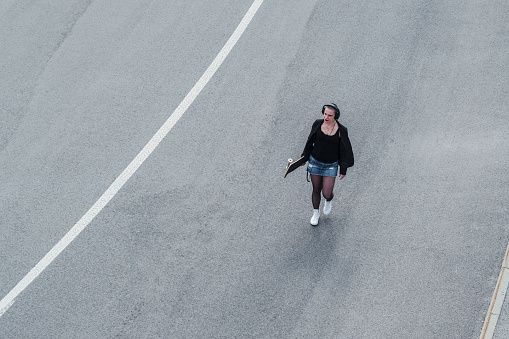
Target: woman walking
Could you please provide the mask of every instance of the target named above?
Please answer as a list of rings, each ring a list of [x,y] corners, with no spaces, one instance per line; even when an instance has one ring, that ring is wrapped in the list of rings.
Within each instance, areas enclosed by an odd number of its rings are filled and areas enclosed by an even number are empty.
[[[346,176],[347,168],[354,165],[354,156],[348,134],[347,128],[338,122],[340,111],[336,104],[332,103],[322,106],[323,119],[319,119],[314,122],[303,152],[302,154],[308,162],[307,172],[310,174],[313,188],[312,196],[313,214],[310,223],[314,226],[318,225],[320,214],[319,207],[322,194],[325,199],[323,211],[324,215],[328,215],[331,210],[331,202],[334,196],[333,191],[339,167],[339,179],[341,180]]]

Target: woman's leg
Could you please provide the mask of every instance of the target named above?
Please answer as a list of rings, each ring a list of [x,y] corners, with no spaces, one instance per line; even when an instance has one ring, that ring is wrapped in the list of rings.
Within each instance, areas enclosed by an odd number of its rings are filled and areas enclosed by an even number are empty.
[[[322,184],[322,193],[324,197],[327,201],[331,201],[334,197],[333,190],[336,178],[334,177],[323,177]]]
[[[322,193],[325,199],[326,199],[323,210],[324,215],[326,215],[330,214],[331,210],[331,200],[334,198],[333,191],[335,181],[335,177],[324,177],[323,180],[323,184]]]
[[[323,177],[318,175],[314,175],[312,174],[310,175],[313,188],[312,195],[312,201],[313,207],[315,210],[320,208],[319,207],[321,198],[321,194],[323,182]]]

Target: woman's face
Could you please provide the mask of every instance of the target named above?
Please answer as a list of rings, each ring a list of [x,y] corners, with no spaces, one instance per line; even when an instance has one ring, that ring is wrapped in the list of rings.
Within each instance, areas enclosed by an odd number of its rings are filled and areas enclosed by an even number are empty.
[[[335,114],[335,110],[331,108],[326,106],[324,112],[324,121],[327,122],[334,120]]]

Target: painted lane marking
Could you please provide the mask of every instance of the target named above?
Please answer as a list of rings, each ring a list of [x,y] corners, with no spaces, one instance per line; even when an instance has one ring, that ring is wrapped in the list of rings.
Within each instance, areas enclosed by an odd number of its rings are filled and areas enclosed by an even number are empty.
[[[493,337],[494,333],[502,308],[509,283],[509,274],[508,270],[509,258],[509,244],[508,244],[505,255],[493,295],[490,305],[487,312],[482,330],[480,335],[480,339],[490,339]]]
[[[52,249],[40,260],[18,284],[0,301],[0,318],[13,304],[17,296],[41,274],[46,268],[88,225],[118,192],[144,162],[179,120],[212,77],[236,44],[260,7],[264,0],[255,0],[231,36],[207,69],[194,86],[166,121],[138,154],[88,211],[84,215]]]

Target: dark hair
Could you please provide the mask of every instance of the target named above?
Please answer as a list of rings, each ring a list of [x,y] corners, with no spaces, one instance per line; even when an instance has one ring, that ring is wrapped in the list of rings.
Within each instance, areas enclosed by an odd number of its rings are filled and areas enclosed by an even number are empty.
[[[338,119],[340,115],[340,111],[336,104],[334,103],[330,103],[332,104],[327,104],[322,107],[322,113],[323,115],[326,107],[333,109],[335,112],[335,117],[336,121]]]

